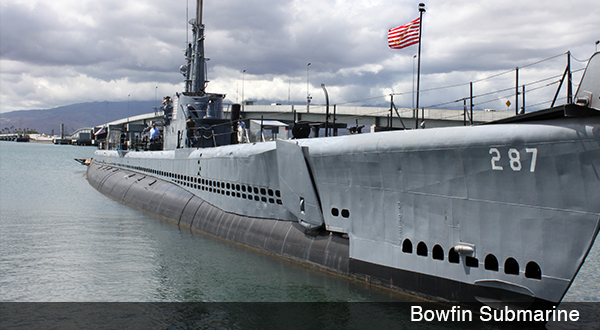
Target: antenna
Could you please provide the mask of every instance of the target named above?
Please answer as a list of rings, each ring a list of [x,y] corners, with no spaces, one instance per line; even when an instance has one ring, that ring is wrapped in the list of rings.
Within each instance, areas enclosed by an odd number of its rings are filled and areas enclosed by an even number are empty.
[[[192,24],[193,36],[194,40],[192,66],[192,86],[191,91],[195,93],[205,94],[206,80],[205,68],[206,62],[204,55],[204,26],[202,23],[202,0],[197,0],[196,18],[191,20],[189,24]]]
[[[186,25],[185,29],[186,31],[186,47],[189,43],[189,31],[188,27],[189,17],[189,0],[186,0],[186,21],[185,19]]]

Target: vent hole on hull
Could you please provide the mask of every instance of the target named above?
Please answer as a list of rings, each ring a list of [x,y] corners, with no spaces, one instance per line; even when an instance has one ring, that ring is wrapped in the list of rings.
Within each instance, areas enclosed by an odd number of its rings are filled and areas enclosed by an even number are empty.
[[[336,208],[332,208],[331,211],[332,216],[336,217],[339,216],[339,210]]]
[[[459,254],[456,252],[454,248],[449,249],[448,260],[451,264],[452,263],[458,264],[460,260]]]
[[[498,261],[496,257],[492,254],[488,254],[485,259],[484,263],[484,267],[486,270],[497,271],[498,271]]]
[[[479,267],[479,263],[478,259],[473,257],[467,256],[465,258],[465,262],[466,266],[474,268],[478,268]]]
[[[406,239],[403,241],[402,248],[402,252],[407,253],[412,253],[412,248],[413,250],[412,243],[410,240],[411,239]]]
[[[525,276],[528,278],[541,280],[542,274],[541,270],[539,266],[536,262],[530,261],[532,262],[527,263],[525,271]]]
[[[417,255],[421,256],[425,256],[426,257],[428,253],[428,249],[426,244],[423,242],[419,242],[419,243],[417,246]]]
[[[505,274],[515,275],[519,275],[519,265],[517,261],[513,258],[511,257],[506,260],[504,266],[504,270]]]
[[[439,245],[436,244],[433,248],[432,253],[432,255],[433,259],[438,260],[444,260],[444,253],[443,248]]]

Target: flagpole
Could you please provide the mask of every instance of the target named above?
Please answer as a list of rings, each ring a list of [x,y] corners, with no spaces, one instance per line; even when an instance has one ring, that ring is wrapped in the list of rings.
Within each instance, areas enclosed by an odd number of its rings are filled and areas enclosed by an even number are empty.
[[[419,32],[418,53],[418,59],[417,80],[416,105],[417,114],[418,114],[419,104],[420,79],[420,73],[421,51],[421,32],[423,24],[422,19],[423,14],[426,10],[425,9],[425,4],[420,2],[419,7],[420,17],[419,22]],[[416,119],[415,118],[416,124],[415,128],[418,128],[418,115]]]

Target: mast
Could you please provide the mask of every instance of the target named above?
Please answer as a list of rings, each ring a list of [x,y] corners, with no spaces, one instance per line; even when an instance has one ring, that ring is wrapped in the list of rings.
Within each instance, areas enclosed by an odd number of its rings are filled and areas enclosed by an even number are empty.
[[[420,76],[421,54],[421,45],[422,27],[423,23],[422,20],[423,14],[426,10],[425,9],[425,4],[420,2],[419,7],[420,17],[419,26],[419,30],[418,53],[418,61],[417,84],[416,101],[417,117],[415,121],[416,127],[414,128],[418,128],[418,115],[419,103],[420,81]],[[424,115],[424,109],[423,111],[423,117]]]
[[[197,0],[196,19],[190,21],[192,28],[194,41],[192,65],[192,85],[191,92],[205,94],[205,88],[206,84],[205,71],[204,42],[204,26],[202,23],[202,10],[203,0]]]

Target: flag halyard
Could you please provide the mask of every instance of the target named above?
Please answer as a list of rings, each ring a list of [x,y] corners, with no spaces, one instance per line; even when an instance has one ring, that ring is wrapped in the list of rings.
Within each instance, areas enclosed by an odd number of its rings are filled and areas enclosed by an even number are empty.
[[[404,25],[397,27],[389,29],[388,34],[388,44],[391,49],[400,49],[419,43],[420,23],[420,17]]]

